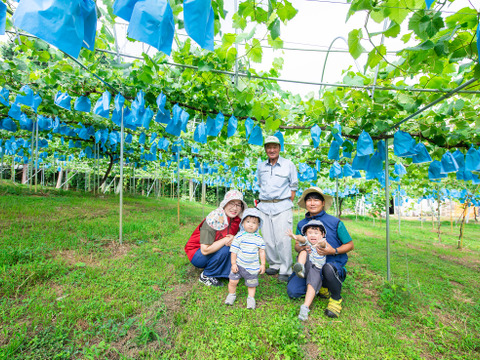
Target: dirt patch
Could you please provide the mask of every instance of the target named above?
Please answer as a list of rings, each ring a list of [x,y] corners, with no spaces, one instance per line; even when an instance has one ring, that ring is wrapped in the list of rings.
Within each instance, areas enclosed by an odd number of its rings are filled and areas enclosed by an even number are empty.
[[[87,255],[83,255],[79,254],[74,250],[64,250],[60,251],[52,252],[51,257],[58,260],[62,260],[69,266],[78,266],[84,263],[84,266],[88,266],[95,267],[97,263],[96,259],[93,258],[93,254]]]
[[[89,328],[89,324],[83,319],[79,319],[78,321],[77,319],[76,326],[77,328],[83,331],[85,331]]]
[[[172,290],[168,291],[163,294],[163,302],[166,307],[168,312],[178,312],[182,307],[181,300],[186,297],[188,297],[188,293],[192,288],[192,283],[188,282],[174,286]]]
[[[454,299],[460,302],[466,303],[469,304],[474,304],[474,300],[465,296],[465,294],[459,289],[455,288],[454,290],[453,288],[454,295]]]
[[[78,266],[84,264],[83,266],[95,267],[98,266],[101,260],[94,256],[94,253],[86,254],[80,254],[75,250],[62,250],[60,251],[55,251],[50,254],[50,258],[51,257],[58,260],[63,260],[67,265],[72,266]],[[120,244],[116,242],[112,241],[107,243],[102,247],[105,249],[104,255],[102,259],[106,258],[113,260],[122,258],[126,256],[132,248],[132,244]]]
[[[464,287],[464,285],[456,281],[452,280],[450,280],[450,284],[454,286],[463,287]]]
[[[461,332],[460,327],[464,327],[464,322],[458,319],[450,313],[440,311],[440,309],[434,309],[433,312],[436,317],[437,317],[438,321],[438,323],[440,323],[445,327],[452,329],[459,333]]]
[[[303,346],[303,347],[305,354],[305,359],[310,359],[314,360],[319,358],[320,352],[317,345],[313,343],[308,343]]]
[[[130,251],[132,247],[131,245],[126,243],[120,244],[117,242],[113,241],[109,243],[104,247],[107,250],[109,255],[108,258],[113,259],[123,258]]]

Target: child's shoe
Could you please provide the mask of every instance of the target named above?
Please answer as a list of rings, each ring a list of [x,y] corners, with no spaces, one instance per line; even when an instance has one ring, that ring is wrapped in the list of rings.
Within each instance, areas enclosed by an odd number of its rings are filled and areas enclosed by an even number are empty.
[[[256,305],[255,298],[249,296],[248,298],[247,296],[247,309],[255,309],[256,307]]]
[[[343,299],[337,300],[330,298],[329,301],[327,308],[325,310],[325,315],[331,318],[338,318],[341,312],[342,308],[341,304]]]
[[[306,305],[301,305],[300,310],[300,314],[299,312],[298,318],[303,321],[306,321],[308,319],[308,315],[310,310]]]
[[[318,296],[321,298],[325,299],[329,299],[331,295],[330,291],[325,287],[321,287],[318,293]]]
[[[299,278],[305,278],[305,269],[304,264],[298,262],[294,264],[293,269],[293,270]]]
[[[223,302],[227,305],[233,305],[236,299],[236,293],[230,294],[232,293],[229,293],[226,298],[225,302]]]

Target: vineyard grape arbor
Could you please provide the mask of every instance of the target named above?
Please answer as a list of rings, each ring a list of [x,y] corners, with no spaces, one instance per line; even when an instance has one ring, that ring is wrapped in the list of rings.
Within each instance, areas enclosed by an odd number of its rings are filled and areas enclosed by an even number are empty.
[[[1,45],[0,110],[0,155],[3,175],[10,171],[12,180],[16,169],[24,169],[24,180],[37,189],[39,173],[44,177],[48,169],[57,176],[57,186],[74,178],[83,180],[85,189],[104,190],[113,183],[120,196],[120,242],[122,238],[122,202],[124,189],[131,189],[137,178],[153,180],[147,191],[158,190],[160,180],[176,183],[178,200],[180,192],[180,177],[191,179],[190,184],[238,188],[247,191],[256,191],[255,172],[257,159],[262,157],[263,137],[277,135],[285,152],[298,166],[302,190],[315,184],[336,196],[336,212],[340,215],[342,199],[365,197],[384,189],[388,257],[390,182],[397,181],[398,191],[407,190],[409,198],[435,198],[455,199],[466,208],[479,205],[480,145],[478,27],[479,10],[469,4],[455,12],[445,11],[445,3],[407,0],[404,7],[391,0],[375,2],[357,0],[351,1],[349,16],[365,16],[364,28],[350,30],[347,41],[349,54],[358,62],[365,57],[363,68],[345,69],[342,79],[333,84],[318,83],[321,92],[303,98],[282,89],[282,32],[288,32],[288,23],[298,13],[288,0],[239,1],[232,16],[226,13],[223,0],[68,1],[23,1],[0,3],[0,31],[6,31]],[[120,53],[117,32],[119,21],[126,22],[129,44],[147,44],[147,50],[133,54]],[[265,45],[279,53],[268,71],[259,71],[254,67],[261,61]],[[388,46],[390,38],[400,39],[406,46],[392,54]],[[65,12],[65,23],[54,21],[55,10]],[[381,32],[371,32],[372,23],[385,24]],[[236,33],[221,31],[227,20]],[[41,8],[48,3],[57,4],[58,8]],[[186,32],[188,36],[180,38],[178,32]]]

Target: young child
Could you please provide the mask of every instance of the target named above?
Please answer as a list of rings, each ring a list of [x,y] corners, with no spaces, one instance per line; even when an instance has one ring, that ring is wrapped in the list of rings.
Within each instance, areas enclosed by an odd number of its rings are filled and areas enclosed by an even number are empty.
[[[326,261],[325,255],[319,255],[315,248],[320,247],[326,248],[326,229],[322,222],[318,220],[311,220],[301,228],[302,235],[294,235],[292,231],[288,229],[287,234],[301,246],[307,246],[312,251],[302,250],[297,257],[297,261],[293,267],[293,270],[299,278],[306,278],[307,287],[304,304],[301,306],[298,318],[303,321],[308,319],[309,308],[315,297],[322,285],[322,268]]]
[[[233,305],[236,298],[236,288],[238,283],[241,278],[245,278],[245,284],[248,288],[247,309],[255,309],[255,292],[258,285],[258,273],[263,274],[265,270],[266,257],[265,256],[265,242],[258,232],[262,225],[262,221],[258,210],[254,208],[249,208],[244,211],[240,225],[240,231],[234,238],[230,248],[231,256],[231,271],[229,277],[228,294],[224,304]]]

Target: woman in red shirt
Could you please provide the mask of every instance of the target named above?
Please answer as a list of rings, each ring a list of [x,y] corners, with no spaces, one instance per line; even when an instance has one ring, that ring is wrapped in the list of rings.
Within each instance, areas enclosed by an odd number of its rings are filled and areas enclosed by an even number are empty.
[[[239,228],[241,214],[248,207],[243,200],[243,194],[237,190],[231,190],[226,193],[224,198],[219,207],[208,215],[196,228],[185,246],[185,251],[192,265],[204,269],[200,276],[199,281],[208,286],[220,286],[224,285],[217,278],[228,278],[231,269],[230,254],[230,248],[234,235],[238,232]]]

